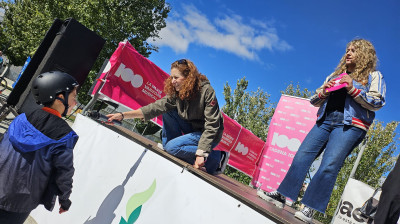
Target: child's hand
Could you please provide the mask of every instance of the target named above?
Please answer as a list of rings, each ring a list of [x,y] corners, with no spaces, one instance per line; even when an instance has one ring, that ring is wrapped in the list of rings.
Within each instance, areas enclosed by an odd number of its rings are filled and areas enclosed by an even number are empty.
[[[69,210],[65,210],[60,206],[59,210],[59,214],[61,214],[68,211]]]

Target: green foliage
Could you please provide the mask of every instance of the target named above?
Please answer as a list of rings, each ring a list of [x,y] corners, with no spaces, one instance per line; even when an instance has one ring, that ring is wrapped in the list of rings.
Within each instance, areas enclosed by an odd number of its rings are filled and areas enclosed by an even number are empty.
[[[159,126],[154,123],[150,121],[144,121],[141,119],[135,119],[136,125],[137,126],[135,126],[138,132],[139,133],[143,135],[152,135],[154,134],[161,129]]]
[[[232,95],[231,88],[227,82],[224,86],[224,95],[226,104],[224,105],[222,109],[225,114],[235,120],[239,123],[244,127],[263,140],[265,140],[267,134],[269,121],[273,115],[274,111],[275,104],[271,103],[270,99],[270,95],[259,88],[255,91],[247,92],[248,82],[244,77],[237,81],[237,86]]]
[[[79,94],[79,101],[86,104],[90,98],[85,94],[90,88],[96,73],[100,68],[104,60],[109,57],[116,48],[119,42],[126,39],[132,44],[139,53],[147,57],[157,48],[149,44],[146,40],[150,38],[157,38],[160,30],[166,26],[165,20],[170,10],[169,5],[163,0],[131,0],[127,1],[115,0],[56,0],[19,0],[4,2],[0,2],[0,7],[5,9],[4,21],[1,25],[0,34],[0,46],[14,65],[22,65],[28,56],[32,56],[56,17],[63,20],[72,17],[94,32],[105,39],[106,43]]]
[[[226,115],[234,119],[245,128],[249,130],[261,139],[265,140],[267,135],[269,122],[274,112],[275,104],[271,103],[270,99],[270,95],[259,88],[255,91],[250,92],[246,91],[248,86],[248,82],[244,77],[237,81],[237,85],[232,96],[232,90],[227,82],[224,86],[224,90],[225,104],[222,109]],[[245,184],[250,184],[251,178],[245,174],[230,167],[225,170],[224,174]]]
[[[363,154],[362,158],[355,174],[354,178],[363,182],[375,188],[381,186],[381,178],[394,168],[395,158],[393,155],[397,149],[396,141],[396,137],[397,133],[395,131],[399,123],[394,121],[387,124],[385,128],[382,123],[383,122],[376,121],[372,126],[370,131],[368,133],[368,144]],[[355,151],[350,158],[354,161]],[[349,162],[353,163],[353,161]]]
[[[248,185],[251,183],[251,177],[250,177],[243,173],[239,171],[232,167],[228,166],[227,166],[224,172],[225,175],[229,176],[229,177],[238,181],[243,184]]]
[[[291,82],[284,91],[281,91],[281,95],[282,94],[299,97],[303,98],[307,98],[307,99],[313,95],[315,93],[310,91],[306,88],[303,89],[305,90],[301,90],[299,83],[295,86],[294,87],[293,82]]]
[[[382,179],[394,166],[396,159],[394,153],[397,149],[397,133],[395,132],[399,122],[393,121],[384,126],[383,126],[382,122],[375,121],[371,126],[367,136],[368,139],[366,147],[356,171],[354,178],[363,182],[375,188],[381,186]],[[329,223],[333,216],[339,202],[344,189],[360,149],[357,147],[346,160],[338,175],[334,189],[332,193],[331,198],[326,211],[326,216],[319,214],[315,217],[320,221],[324,223]]]

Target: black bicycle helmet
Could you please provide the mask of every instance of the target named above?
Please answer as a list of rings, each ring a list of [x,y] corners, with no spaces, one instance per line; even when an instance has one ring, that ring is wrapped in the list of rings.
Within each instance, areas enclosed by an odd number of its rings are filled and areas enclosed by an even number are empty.
[[[47,104],[51,103],[56,99],[62,101],[65,106],[65,112],[61,115],[65,116],[68,109],[68,97],[70,93],[74,90],[74,88],[78,86],[78,83],[75,78],[68,74],[60,71],[53,71],[49,72],[46,72],[39,75],[33,80],[31,88],[32,93],[34,98],[38,104]],[[57,97],[58,94],[63,94],[65,100]]]

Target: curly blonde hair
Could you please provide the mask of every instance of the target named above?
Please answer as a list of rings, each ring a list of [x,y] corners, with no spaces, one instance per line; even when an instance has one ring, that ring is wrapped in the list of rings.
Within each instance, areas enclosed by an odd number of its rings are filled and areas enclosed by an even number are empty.
[[[175,88],[172,84],[172,76],[165,80],[164,85],[164,92],[169,96],[176,96],[183,100],[189,100],[193,98],[199,92],[201,87],[200,85],[202,81],[208,80],[206,76],[201,74],[196,67],[193,62],[187,59],[183,59],[175,61],[171,65],[171,71],[174,67],[179,70],[185,78],[184,82],[179,92]]]
[[[356,64],[355,69],[350,75],[354,80],[365,86],[368,82],[368,78],[370,73],[376,70],[376,66],[378,60],[375,49],[371,42],[364,39],[355,39],[347,44],[346,48],[346,52],[348,48],[352,45],[356,49],[356,53],[355,64]],[[333,73],[333,76],[337,76],[342,73],[346,72],[346,53],[345,53],[341,59],[338,65]]]

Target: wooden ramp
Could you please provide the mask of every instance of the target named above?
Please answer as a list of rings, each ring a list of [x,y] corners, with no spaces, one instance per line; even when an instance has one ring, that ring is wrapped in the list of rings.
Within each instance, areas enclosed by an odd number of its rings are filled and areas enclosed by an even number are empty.
[[[293,216],[296,210],[288,206],[283,209],[278,208],[274,205],[269,203],[257,196],[257,190],[241,183],[223,174],[217,175],[211,175],[201,170],[193,168],[192,165],[185,162],[169,154],[157,146],[157,143],[150,140],[121,126],[108,126],[109,128],[130,139],[135,142],[182,167],[184,169],[192,173],[198,177],[240,201],[259,213],[271,220],[277,223],[293,224],[300,223],[298,224],[304,223]],[[315,224],[320,222],[314,221]]]

